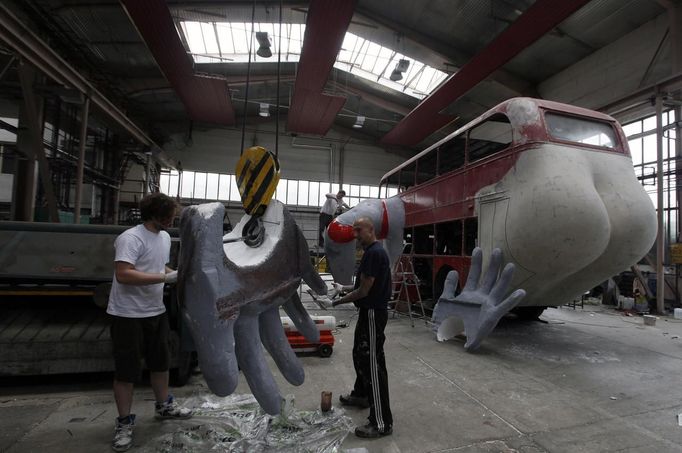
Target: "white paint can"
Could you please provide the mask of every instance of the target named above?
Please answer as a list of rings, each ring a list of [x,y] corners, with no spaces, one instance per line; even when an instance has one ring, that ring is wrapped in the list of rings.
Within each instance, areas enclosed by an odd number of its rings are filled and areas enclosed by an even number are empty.
[[[674,311],[674,318],[677,319],[682,319],[682,308],[675,308]]]

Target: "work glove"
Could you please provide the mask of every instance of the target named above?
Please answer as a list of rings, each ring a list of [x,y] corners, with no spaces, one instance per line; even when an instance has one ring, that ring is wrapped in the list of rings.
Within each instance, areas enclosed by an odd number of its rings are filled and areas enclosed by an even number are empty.
[[[177,276],[178,272],[176,271],[170,271],[172,272],[165,273],[164,276],[164,283],[169,284],[176,283],[178,278]]]
[[[343,290],[343,285],[334,282],[332,285],[331,295],[331,299],[337,298],[338,296],[342,294]]]
[[[331,299],[327,296],[318,296],[315,300],[315,301],[321,309],[327,310],[328,309],[333,307],[333,303]]]

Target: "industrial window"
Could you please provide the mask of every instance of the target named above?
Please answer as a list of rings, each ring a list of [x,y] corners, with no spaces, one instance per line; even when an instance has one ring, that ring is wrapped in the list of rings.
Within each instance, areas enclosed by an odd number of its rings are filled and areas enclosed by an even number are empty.
[[[465,255],[470,256],[477,245],[477,239],[478,227],[477,218],[467,218],[464,223],[464,241]]]
[[[511,125],[507,117],[502,114],[495,114],[485,121],[469,131],[468,138],[468,160],[470,163],[486,157],[505,149],[511,144],[513,137]]]
[[[399,181],[400,190],[406,190],[410,187],[414,186],[415,182],[415,175],[416,163],[414,163],[402,168],[400,171],[400,177]]]
[[[234,175],[188,171],[179,172],[175,170],[162,170],[159,182],[159,190],[172,197],[178,197],[196,201],[212,200],[219,201],[242,202]],[[290,180],[281,178],[273,197],[288,205],[318,207],[323,205],[326,200],[326,193],[337,193],[339,189],[339,184],[325,182],[302,180]],[[346,185],[345,189],[348,195],[344,199],[351,207],[356,205],[362,200],[379,197],[379,187],[366,185]],[[382,191],[382,197],[390,197],[398,194],[397,183],[394,187],[390,187]]]
[[[457,220],[455,221],[441,223],[436,225],[436,253],[439,255],[461,255],[462,249],[462,220]]]
[[[465,161],[465,148],[466,142],[464,137],[461,135],[453,138],[440,146],[438,150],[438,174],[444,174],[459,168],[463,166]]]
[[[414,254],[433,255],[434,237],[434,226],[432,225],[414,226],[414,235],[413,248]]]
[[[545,118],[549,134],[556,139],[610,148],[615,148],[617,144],[614,130],[611,124],[593,119],[577,117],[547,112]]]
[[[421,184],[426,182],[432,179],[436,176],[437,172],[437,158],[438,160],[437,150],[432,150],[432,151],[418,159],[417,164],[417,184]]]

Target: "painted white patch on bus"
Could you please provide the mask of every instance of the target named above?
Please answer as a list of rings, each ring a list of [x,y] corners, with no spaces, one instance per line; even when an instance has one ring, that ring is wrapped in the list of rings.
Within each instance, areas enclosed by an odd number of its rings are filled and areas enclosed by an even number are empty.
[[[553,144],[543,144],[537,148],[522,152],[515,165],[499,182],[481,189],[476,196],[476,212],[479,217],[479,243],[487,258],[495,247],[501,248],[506,259],[518,264],[512,289],[523,288],[528,292],[521,305],[557,306],[567,302],[635,263],[650,250],[656,236],[655,210],[650,199],[635,176],[630,158],[622,155]]]

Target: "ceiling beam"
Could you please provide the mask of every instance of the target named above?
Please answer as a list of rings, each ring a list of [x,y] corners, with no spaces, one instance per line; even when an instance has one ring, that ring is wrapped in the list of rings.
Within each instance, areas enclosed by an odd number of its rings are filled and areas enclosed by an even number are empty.
[[[312,0],[309,7],[304,37],[291,106],[287,120],[287,128],[291,132],[309,133],[319,135],[325,135],[331,127],[338,113],[345,103],[346,97],[326,95],[322,93],[342,44],[356,5],[357,0]]]
[[[159,146],[140,129],[134,122],[83,76],[81,72],[71,66],[12,13],[6,5],[0,3],[0,38],[9,46],[23,59],[29,62],[50,78],[62,85],[74,88],[85,95],[102,111],[136,140],[154,151],[154,156],[166,165],[174,168],[175,164],[164,154]]]
[[[194,74],[192,62],[181,42],[166,2],[162,0],[120,0],[131,20],[146,43],[161,70],[182,101],[190,117],[194,120],[232,126],[235,122],[235,113],[230,98],[227,84],[223,77]]]
[[[455,118],[451,115],[442,115],[442,111],[523,50],[543,36],[576,11],[589,2],[589,0],[566,0],[559,2],[552,0],[537,0],[513,23],[488,44],[481,52],[476,55],[456,73],[425,99],[393,129],[382,138],[382,143],[409,146],[413,146],[449,123]]]
[[[453,72],[470,60],[473,55],[454,46],[416,30],[408,25],[379,15],[365,7],[358,7],[355,13],[364,19],[375,23],[379,26],[395,31],[421,48],[420,52],[435,54],[446,63],[452,63],[446,70]],[[536,93],[535,88],[531,83],[503,69],[498,69],[491,77],[493,81],[499,83],[508,89],[520,95],[532,95]]]

